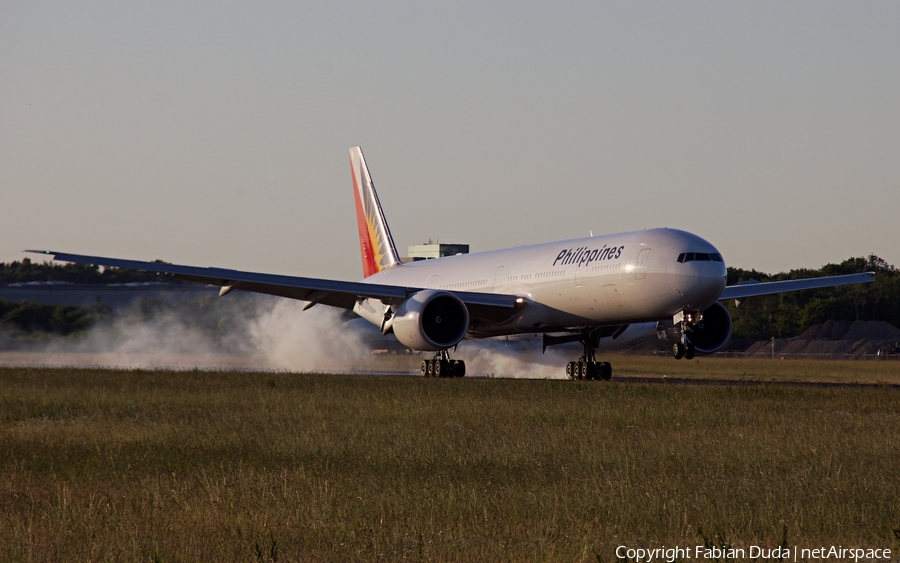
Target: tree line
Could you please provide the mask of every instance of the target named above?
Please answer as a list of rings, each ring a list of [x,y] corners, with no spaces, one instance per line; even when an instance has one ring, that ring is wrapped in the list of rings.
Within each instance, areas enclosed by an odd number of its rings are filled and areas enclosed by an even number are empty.
[[[182,283],[182,281],[175,278],[168,274],[121,268],[103,268],[99,266],[84,264],[44,262],[32,262],[29,258],[8,263],[0,263],[0,284],[7,284],[46,281],[65,282],[79,284],[103,284],[149,282]],[[154,262],[163,263],[159,259]]]
[[[154,297],[140,297],[126,307],[115,310],[101,302],[88,306],[48,305],[27,301],[14,303],[0,298],[0,349],[27,349],[52,342],[60,344],[78,344],[95,329],[102,331],[102,340],[109,341],[125,337],[134,330],[151,327],[161,333],[171,329],[186,331],[211,343],[217,342],[231,349],[251,340],[246,332],[253,322],[272,308],[276,298],[255,294],[245,294],[237,298],[220,299],[216,294],[192,299],[171,300]]]
[[[0,343],[4,340],[23,341],[37,341],[56,336],[67,336],[85,332],[97,324],[113,318],[113,310],[102,302],[87,307],[66,305],[59,306],[39,304],[32,301],[14,302],[0,299]]]

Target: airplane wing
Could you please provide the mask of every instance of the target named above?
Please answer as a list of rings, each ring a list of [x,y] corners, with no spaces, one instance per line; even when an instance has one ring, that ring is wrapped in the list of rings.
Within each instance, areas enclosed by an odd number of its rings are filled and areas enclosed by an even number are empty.
[[[863,273],[792,280],[759,283],[759,282],[741,284],[726,287],[719,300],[735,299],[808,289],[822,288],[870,282],[874,281],[874,272]]]
[[[72,254],[43,250],[25,250],[29,252],[52,256],[54,260],[119,268],[126,268],[172,274],[175,278],[222,287],[221,295],[237,289],[324,304],[352,310],[358,298],[373,298],[389,303],[402,301],[425,288],[394,286],[360,282],[353,282],[246,272],[226,269],[177,265],[161,262],[149,262]],[[514,313],[517,296],[513,295],[451,291],[467,305],[471,316],[488,320],[505,319]]]

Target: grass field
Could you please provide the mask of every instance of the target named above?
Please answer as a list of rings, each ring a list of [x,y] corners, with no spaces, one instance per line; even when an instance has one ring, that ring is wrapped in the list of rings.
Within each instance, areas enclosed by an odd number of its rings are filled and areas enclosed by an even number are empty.
[[[138,371],[0,368],[0,559],[14,561],[185,561],[206,560],[293,561],[613,561],[615,546],[656,547],[716,542],[733,545],[792,546],[832,545],[897,548],[900,510],[900,390],[893,388],[811,388],[702,386],[489,379],[436,380],[423,378],[272,373]],[[853,370],[874,362],[802,362],[804,371]],[[669,360],[668,366],[691,366]]]

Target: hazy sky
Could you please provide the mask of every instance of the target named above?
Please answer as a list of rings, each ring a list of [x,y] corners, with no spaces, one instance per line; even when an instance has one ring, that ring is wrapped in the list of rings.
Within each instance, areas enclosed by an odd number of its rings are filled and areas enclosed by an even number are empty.
[[[0,2],[0,261],[19,260],[24,247],[339,279],[362,277],[347,148],[362,145],[398,248],[432,239],[471,244],[472,251],[663,225],[690,230],[716,244],[729,265],[774,272],[875,254],[900,267],[900,2],[619,2],[613,3],[485,2],[36,2]]]

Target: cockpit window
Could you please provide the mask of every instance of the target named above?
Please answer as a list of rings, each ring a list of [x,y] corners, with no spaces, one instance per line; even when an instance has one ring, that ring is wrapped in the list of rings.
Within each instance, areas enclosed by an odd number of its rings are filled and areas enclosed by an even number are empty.
[[[719,253],[698,253],[690,252],[688,253],[682,253],[677,257],[677,262],[682,263],[697,261],[704,261],[725,262]]]

